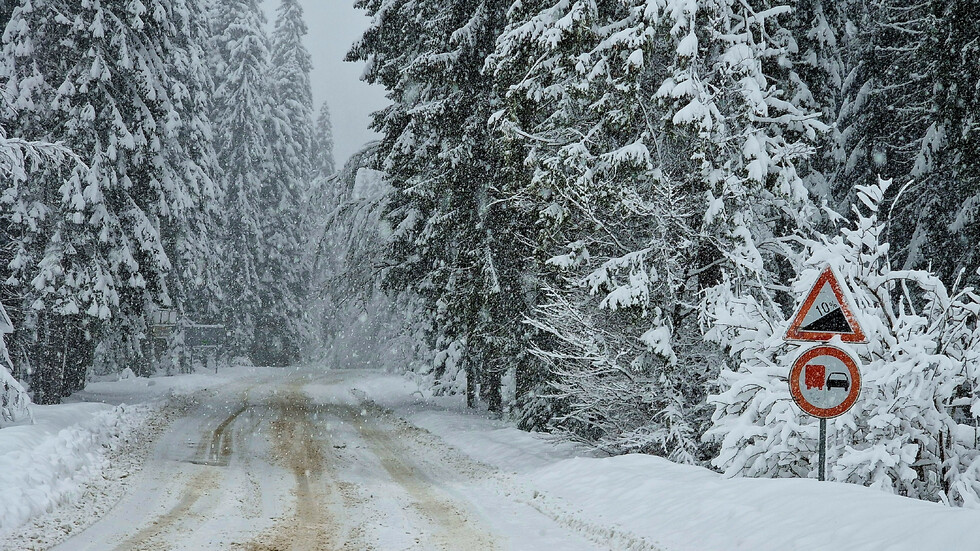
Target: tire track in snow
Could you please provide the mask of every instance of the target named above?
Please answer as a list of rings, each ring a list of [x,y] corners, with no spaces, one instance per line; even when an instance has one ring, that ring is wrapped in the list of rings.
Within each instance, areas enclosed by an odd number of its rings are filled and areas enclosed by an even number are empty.
[[[233,432],[228,429],[248,407],[248,388],[244,394],[241,406],[229,415],[212,430],[209,436],[202,438],[194,458],[189,463],[200,465],[205,469],[193,475],[183,487],[182,495],[177,504],[161,515],[153,519],[150,523],[113,550],[116,551],[141,551],[147,549],[165,549],[170,548],[163,542],[159,541],[160,537],[189,517],[194,507],[203,496],[209,496],[222,487],[221,480],[225,474],[220,470],[213,467],[226,467],[233,452]],[[194,511],[193,514],[203,518],[204,512],[217,506],[217,500],[211,500],[205,506],[205,511]]]
[[[193,459],[189,462],[201,465],[227,467],[233,451],[233,433],[227,429],[243,413],[248,409],[246,392],[245,402],[234,412],[218,425],[212,433],[210,440],[203,439],[198,448],[198,459]]]
[[[439,491],[433,481],[415,464],[408,459],[415,454],[403,441],[414,437],[396,424],[385,422],[388,412],[371,404],[362,406],[369,415],[361,415],[362,407],[331,406],[330,411],[355,428],[392,479],[408,493],[416,509],[439,530],[429,536],[429,544],[424,548],[446,550],[469,549],[491,550],[499,549],[498,544],[478,519],[474,518],[467,509]]]
[[[244,545],[246,551],[324,551],[344,548],[347,539],[343,526],[331,511],[331,506],[338,501],[338,491],[325,474],[328,466],[321,441],[315,437],[317,429],[312,420],[319,412],[306,395],[294,388],[278,395],[270,405],[277,413],[277,418],[271,422],[273,460],[292,472],[295,482],[294,494],[295,502],[294,512],[291,517],[281,519],[271,528]]]
[[[179,502],[167,512],[153,520],[150,525],[143,528],[115,549],[115,551],[146,551],[150,549],[169,549],[165,542],[160,541],[160,537],[164,535],[190,514],[192,509],[202,496],[210,494],[220,486],[219,480],[220,476],[215,470],[210,468],[195,475],[184,486],[184,492]]]

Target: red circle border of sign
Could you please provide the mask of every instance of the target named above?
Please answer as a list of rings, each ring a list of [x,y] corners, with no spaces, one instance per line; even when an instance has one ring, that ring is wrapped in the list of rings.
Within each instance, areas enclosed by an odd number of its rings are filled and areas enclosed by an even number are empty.
[[[794,363],[789,376],[789,386],[791,395],[799,407],[806,413],[815,417],[824,419],[838,417],[850,409],[856,402],[860,394],[861,386],[861,376],[856,361],[844,350],[835,346],[819,345],[804,352]],[[852,382],[849,394],[841,404],[833,408],[817,408],[805,400],[800,389],[800,374],[804,366],[815,357],[825,355],[832,356],[842,361],[850,373]]]

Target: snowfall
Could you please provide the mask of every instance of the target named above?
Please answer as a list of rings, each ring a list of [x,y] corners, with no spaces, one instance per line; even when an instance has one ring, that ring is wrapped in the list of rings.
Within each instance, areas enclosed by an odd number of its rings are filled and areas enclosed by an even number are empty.
[[[175,457],[198,442],[182,446],[185,417],[206,397],[240,387],[268,389],[285,379],[316,403],[368,404],[417,432],[421,445],[400,451],[410,457],[383,458],[377,464],[389,469],[391,461],[441,465],[442,493],[488,532],[495,548],[512,549],[744,550],[877,550],[980,549],[980,511],[961,509],[889,495],[870,488],[812,480],[728,479],[707,469],[676,464],[650,455],[603,456],[598,452],[542,434],[523,432],[504,422],[464,408],[459,397],[431,397],[409,378],[377,371],[322,370],[310,366],[294,369],[241,367],[188,375],[94,382],[59,406],[32,406],[34,423],[0,429],[0,547],[4,549],[99,549],[95,541],[109,542],[116,527],[100,527],[99,519],[140,513],[138,504],[189,470],[210,467],[177,462]],[[371,548],[430,548],[422,534],[371,528]],[[371,482],[370,498],[389,502],[365,522],[381,527],[405,508],[378,482]],[[234,534],[185,542],[184,548],[233,548]],[[353,431],[330,447],[339,454],[363,447]],[[340,458],[364,487],[375,478],[366,466],[357,471],[353,457]],[[222,529],[260,532],[276,525],[270,520]],[[289,492],[270,483],[269,494],[290,500]],[[465,463],[467,472],[458,476],[445,470]],[[405,485],[413,496],[428,495],[429,490]],[[221,516],[224,506],[216,502],[213,515]],[[143,534],[167,540],[168,533]],[[381,443],[381,448],[398,452],[394,445]],[[456,549],[450,540],[441,548]]]

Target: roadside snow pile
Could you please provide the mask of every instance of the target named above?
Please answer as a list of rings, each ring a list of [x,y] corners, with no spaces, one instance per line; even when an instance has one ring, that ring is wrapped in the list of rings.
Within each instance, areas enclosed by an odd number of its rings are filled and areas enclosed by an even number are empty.
[[[10,427],[0,431],[0,535],[9,534],[35,516],[76,499],[82,494],[84,485],[99,476],[108,465],[107,453],[126,442],[134,428],[145,422],[151,411],[149,406],[109,406],[104,404],[80,403],[55,406],[32,406],[36,424]]]
[[[438,436],[475,460],[495,466],[505,474],[499,490],[522,495],[524,500],[559,523],[594,541],[603,541],[615,549],[671,551],[760,551],[792,549],[808,550],[919,551],[926,549],[964,549],[964,542],[980,542],[980,511],[907,498],[858,485],[805,479],[729,478],[705,468],[676,464],[659,457],[635,454],[612,457],[581,457],[594,452],[566,443],[557,444],[546,435],[522,432],[502,421],[491,420],[465,410],[459,397],[430,397],[418,392],[412,384],[394,375],[368,374],[356,384],[358,394],[393,410],[396,414]]]
[[[655,456],[627,455],[600,459],[577,458],[563,461],[526,476],[532,487],[542,492],[543,507],[560,519],[580,527],[611,527],[639,538],[653,548],[668,550],[752,550],[805,549],[814,551],[847,549],[889,550],[961,549],[964,541],[980,541],[980,512],[892,495],[856,485],[803,479],[730,479],[706,469],[676,464]]]

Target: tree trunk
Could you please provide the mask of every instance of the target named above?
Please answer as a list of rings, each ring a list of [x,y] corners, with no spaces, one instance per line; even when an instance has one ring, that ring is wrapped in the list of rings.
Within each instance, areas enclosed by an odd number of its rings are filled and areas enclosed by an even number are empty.
[[[73,317],[67,317],[63,319],[64,351],[62,396],[67,396],[84,388],[86,374],[89,366],[93,364],[94,352],[94,344],[91,338],[87,333],[81,319]]]
[[[60,403],[63,393],[65,351],[64,332],[60,316],[46,315],[39,321],[36,361],[36,367],[31,379],[31,389],[33,393],[32,402],[41,405],[50,405]]]
[[[465,370],[466,374],[466,404],[467,408],[476,408],[476,376],[472,362],[467,361]]]
[[[501,414],[503,410],[501,392],[501,374],[499,370],[492,367],[485,367],[481,383],[481,399],[487,404],[489,411],[497,414]]]

